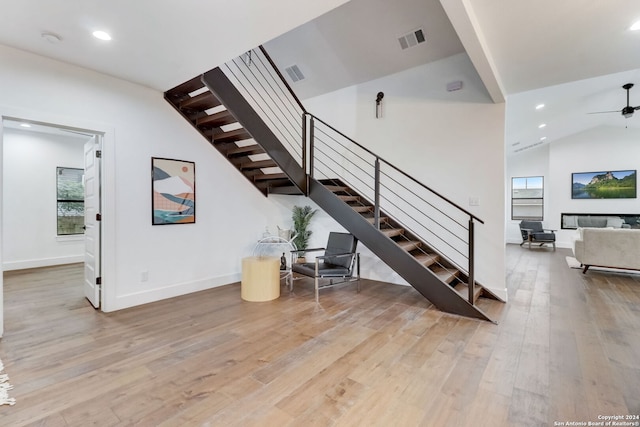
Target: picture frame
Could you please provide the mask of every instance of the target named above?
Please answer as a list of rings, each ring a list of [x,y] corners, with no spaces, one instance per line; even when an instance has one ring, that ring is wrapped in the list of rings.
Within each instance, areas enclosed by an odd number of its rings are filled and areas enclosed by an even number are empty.
[[[152,198],[152,225],[189,224],[196,223],[196,195],[195,162],[157,157],[151,157]]]
[[[637,198],[637,177],[636,170],[619,170],[617,171],[609,171],[587,172],[572,173],[571,182],[572,186],[571,191],[572,199],[614,199]]]

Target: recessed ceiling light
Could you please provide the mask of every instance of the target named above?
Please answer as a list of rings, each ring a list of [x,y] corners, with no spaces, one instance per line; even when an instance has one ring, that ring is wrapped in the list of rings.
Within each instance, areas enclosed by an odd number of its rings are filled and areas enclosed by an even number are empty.
[[[536,105],[535,109],[538,110],[539,110],[545,107],[545,104],[541,103],[541,104]]]
[[[547,137],[544,137],[544,136],[540,138],[540,141],[543,141],[547,139]]]
[[[543,123],[538,126],[540,129],[541,129],[547,126],[545,125],[547,124]]]
[[[25,128],[29,128],[32,126],[29,124],[25,123],[21,123],[20,126]]]
[[[640,30],[640,21],[636,21],[635,24],[634,22],[630,28],[631,31],[635,31]]]
[[[110,35],[104,31],[95,31],[92,33],[94,37],[100,39],[100,40],[109,41],[112,39]]]

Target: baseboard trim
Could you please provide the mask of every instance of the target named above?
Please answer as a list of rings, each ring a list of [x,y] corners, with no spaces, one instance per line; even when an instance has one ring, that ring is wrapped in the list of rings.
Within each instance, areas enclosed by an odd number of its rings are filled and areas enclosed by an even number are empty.
[[[18,261],[7,261],[2,264],[3,271],[8,271],[44,267],[77,263],[84,262],[84,255],[76,255],[70,256],[49,258]]]
[[[226,275],[170,285],[159,288],[141,291],[124,295],[117,296],[113,304],[103,305],[103,311],[108,312],[115,311],[127,308],[171,298],[239,282],[242,278],[240,273]],[[240,293],[238,290],[238,298],[240,298]],[[108,282],[105,286],[111,286]]]

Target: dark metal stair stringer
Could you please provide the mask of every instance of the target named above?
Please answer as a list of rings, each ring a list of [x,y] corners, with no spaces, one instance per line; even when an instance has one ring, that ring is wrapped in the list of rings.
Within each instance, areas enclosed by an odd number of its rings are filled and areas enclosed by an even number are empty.
[[[412,256],[401,248],[392,240],[384,235],[370,223],[319,182],[310,177],[309,182],[309,196],[313,201],[351,233],[377,256],[396,272],[439,309],[446,312],[493,322],[484,312],[461,297],[453,288],[436,277],[434,273],[427,269]]]
[[[202,81],[207,87],[237,119],[240,124],[244,127],[258,144],[262,147],[303,194],[306,194],[307,178],[304,170],[282,144],[278,138],[244,98],[220,68],[215,68],[202,75]]]

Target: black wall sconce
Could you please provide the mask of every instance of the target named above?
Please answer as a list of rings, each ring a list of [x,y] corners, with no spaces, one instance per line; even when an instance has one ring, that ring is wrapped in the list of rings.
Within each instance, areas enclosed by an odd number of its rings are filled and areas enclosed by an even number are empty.
[[[382,100],[384,97],[384,93],[379,91],[376,97],[376,118],[381,118],[383,114],[382,104]]]

